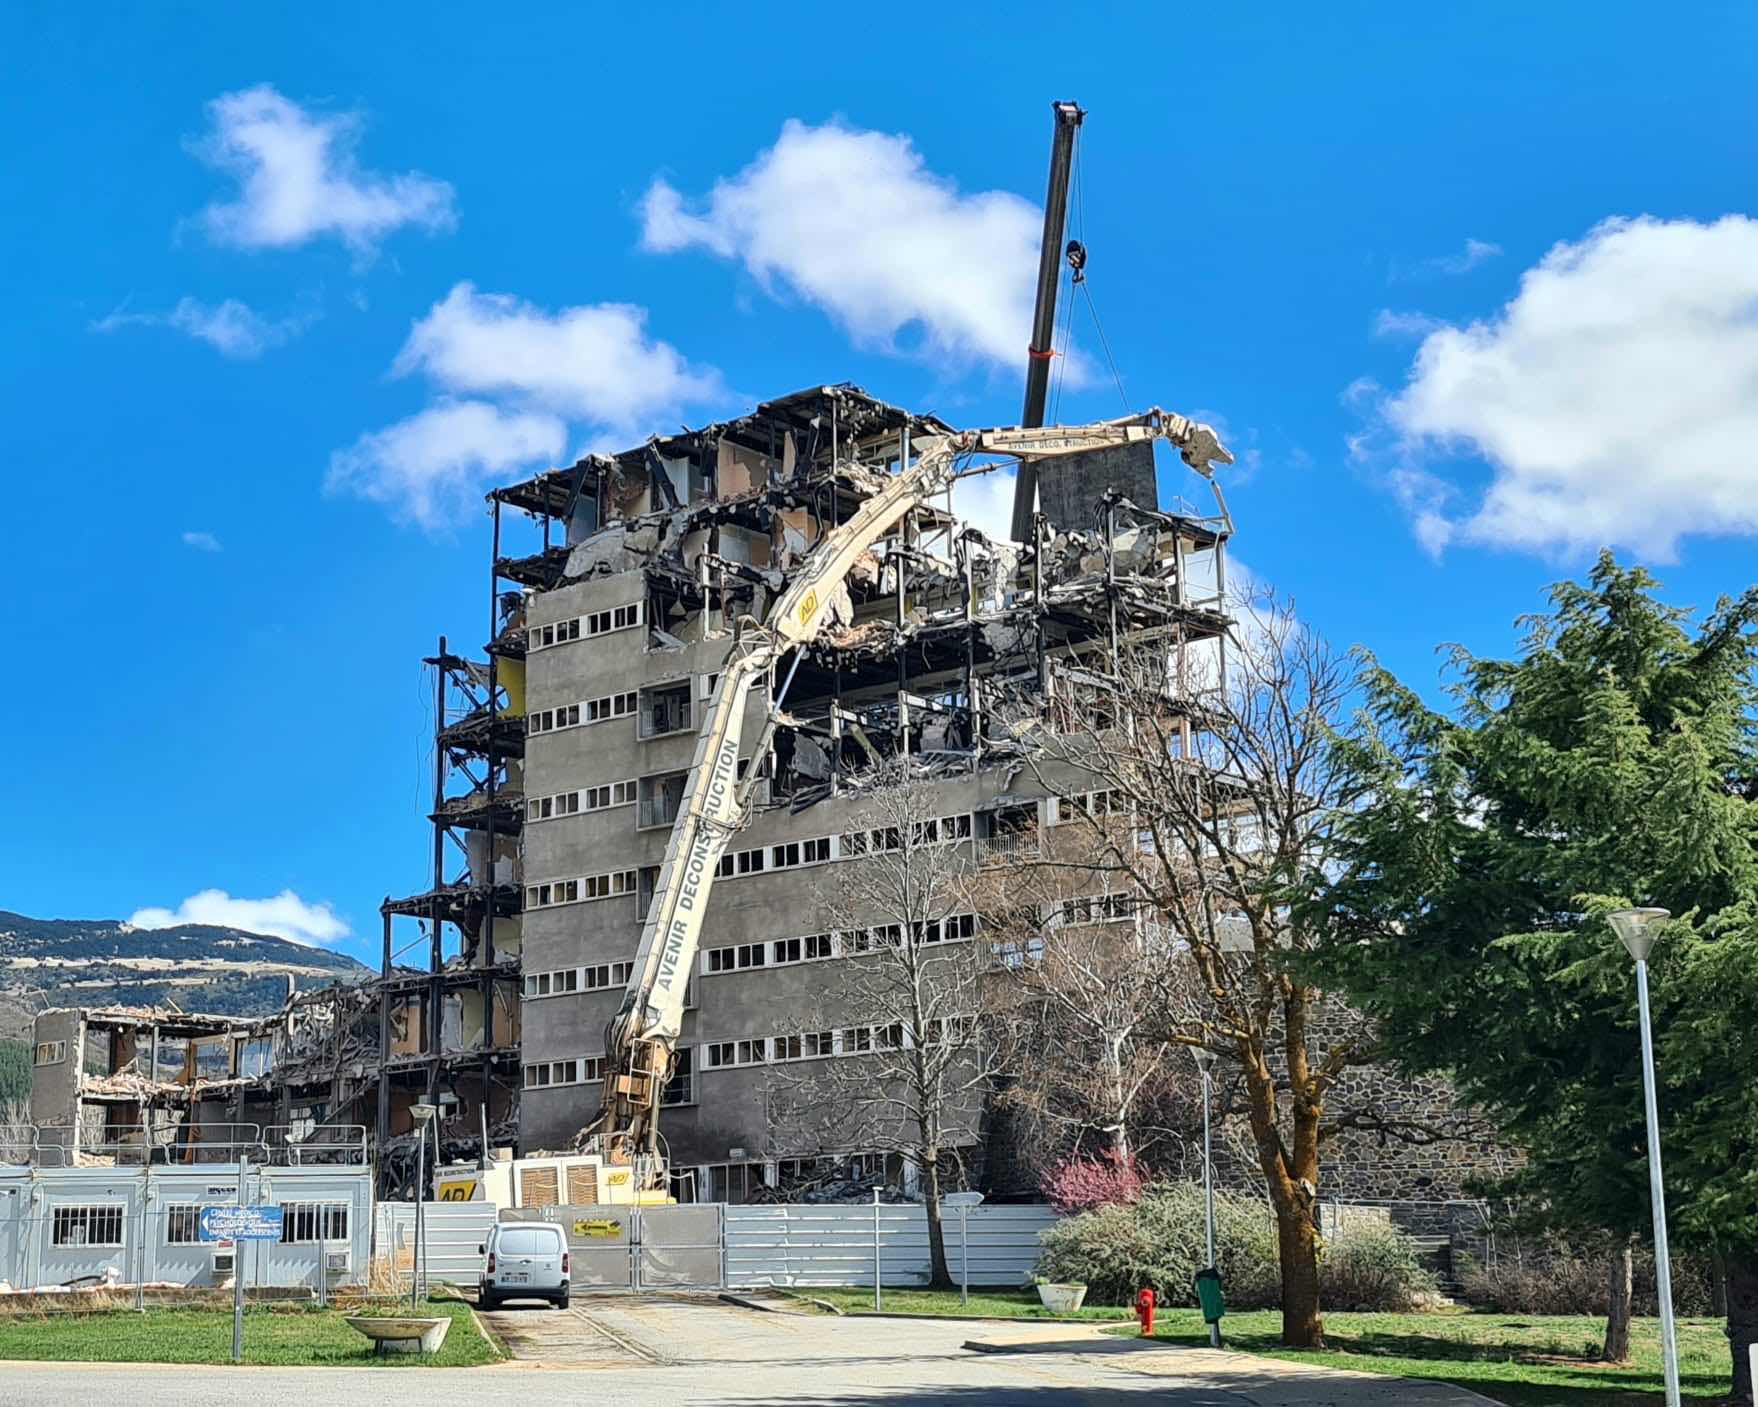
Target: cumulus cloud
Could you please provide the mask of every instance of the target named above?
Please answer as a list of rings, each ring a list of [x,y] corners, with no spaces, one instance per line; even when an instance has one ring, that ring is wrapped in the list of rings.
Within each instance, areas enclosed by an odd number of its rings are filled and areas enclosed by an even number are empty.
[[[655,180],[642,200],[643,247],[660,253],[697,248],[740,263],[768,290],[791,292],[825,310],[859,343],[895,350],[914,331],[933,355],[1021,367],[1029,336],[1041,224],[1040,208],[1009,191],[961,192],[953,181],[930,171],[908,137],[828,123],[818,127],[789,119],[775,143],[735,176],[720,180],[703,200],[691,202],[664,180]]]
[[[137,928],[158,929],[187,924],[198,924],[228,927],[281,937],[310,946],[325,946],[349,937],[350,930],[327,903],[308,904],[290,889],[263,899],[235,898],[222,889],[210,888],[189,896],[174,910],[160,907],[138,909],[127,921]]]
[[[980,474],[969,475],[954,481],[952,492],[953,512],[970,526],[976,527],[993,541],[1005,543],[1012,539],[1012,506],[1016,490],[1017,470],[1011,466]]]
[[[718,372],[693,365],[671,345],[648,335],[644,308],[612,303],[564,307],[553,313],[510,294],[483,293],[462,281],[416,323],[391,368],[394,376],[423,376],[439,397],[431,406],[332,455],[328,486],[372,499],[431,530],[455,516],[488,481],[562,456],[571,429],[599,436],[634,437],[644,422],[675,420],[686,405],[716,400],[725,393]]]
[[[222,551],[222,545],[213,533],[205,531],[186,531],[181,534],[181,540],[185,545],[200,551],[215,553]]]
[[[1669,560],[1686,532],[1748,534],[1758,530],[1758,327],[1758,221],[1737,214],[1710,223],[1645,217],[1608,219],[1577,242],[1560,242],[1523,276],[1517,296],[1492,317],[1463,326],[1441,326],[1423,338],[1405,387],[1388,396],[1357,388],[1356,402],[1369,401],[1377,435],[1359,439],[1358,448],[1388,457],[1391,486],[1409,509],[1417,535],[1432,552],[1455,540],[1566,555],[1619,544],[1655,560]],[[1478,498],[1444,472],[1448,458],[1462,451],[1487,462],[1491,477]]]
[[[284,344],[308,328],[315,318],[309,314],[271,321],[237,299],[227,299],[213,306],[191,297],[184,297],[168,313],[137,313],[120,309],[91,324],[93,331],[109,333],[131,326],[167,327],[212,345],[221,355],[236,359],[255,359],[267,350]]]
[[[553,460],[563,453],[567,434],[564,422],[553,415],[510,412],[480,400],[444,400],[383,430],[363,434],[353,445],[332,454],[326,484],[330,490],[348,492],[386,505],[395,515],[433,530],[475,506],[474,498],[485,482],[525,466]]]
[[[645,309],[618,303],[565,307],[554,314],[509,294],[479,293],[470,282],[460,282],[416,324],[393,366],[393,375],[425,374],[450,393],[505,397],[579,421],[626,430],[658,412],[713,397],[721,390],[717,373],[693,368],[673,346],[647,336]]]
[[[360,113],[316,114],[285,97],[269,84],[223,95],[207,104],[212,129],[190,149],[207,164],[234,177],[239,187],[236,199],[211,203],[195,220],[215,243],[253,249],[295,247],[326,236],[338,238],[360,259],[370,258],[384,238],[407,224],[433,232],[451,229],[456,223],[453,187],[416,171],[387,175],[362,168],[355,155],[363,124]]]

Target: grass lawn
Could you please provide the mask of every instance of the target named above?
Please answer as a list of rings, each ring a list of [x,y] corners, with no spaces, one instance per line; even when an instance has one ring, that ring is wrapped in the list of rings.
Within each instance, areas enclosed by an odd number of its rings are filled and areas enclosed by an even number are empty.
[[[1603,1338],[1604,1320],[1588,1317],[1506,1315],[1465,1311],[1419,1315],[1326,1313],[1328,1350],[1320,1353],[1282,1348],[1279,1312],[1256,1311],[1229,1314],[1223,1322],[1226,1345],[1243,1351],[1370,1372],[1459,1383],[1512,1407],[1644,1407],[1664,1401],[1658,1320],[1637,1319],[1632,1326],[1632,1363],[1621,1368],[1593,1361]],[[1686,1399],[1724,1398],[1730,1390],[1730,1356],[1721,1320],[1694,1319],[1679,1321],[1681,1392]],[[1200,1346],[1207,1343],[1206,1328],[1195,1310],[1162,1310],[1157,1313],[1156,1336]]]
[[[883,1293],[883,1311],[889,1313],[956,1316],[961,1315],[1015,1318],[1059,1318],[1043,1308],[1035,1290],[999,1289],[971,1289],[968,1306],[962,1305],[959,1292],[887,1287]],[[839,1287],[795,1291],[801,1296],[824,1301],[847,1313],[873,1312],[872,1288]],[[1113,1307],[1084,1308],[1076,1317],[1100,1321],[1132,1318],[1131,1310]]]
[[[139,1362],[230,1364],[233,1319],[230,1310],[194,1309],[155,1309],[143,1313],[129,1310],[0,1317],[0,1360]],[[459,1300],[435,1298],[424,1312],[432,1316],[449,1315],[453,1322],[441,1351],[434,1355],[373,1355],[371,1343],[344,1323],[342,1311],[305,1305],[256,1306],[246,1310],[244,1333],[244,1363],[257,1365],[384,1366],[473,1366],[499,1360],[500,1354],[477,1329],[468,1306]],[[407,1313],[407,1301],[381,1309],[348,1307],[347,1313]]]

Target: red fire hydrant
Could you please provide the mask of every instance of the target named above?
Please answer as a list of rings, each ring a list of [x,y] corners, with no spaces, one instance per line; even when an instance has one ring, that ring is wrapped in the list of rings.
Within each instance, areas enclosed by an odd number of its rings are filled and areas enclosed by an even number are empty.
[[[1135,1306],[1136,1314],[1141,1325],[1141,1336],[1153,1336],[1154,1316],[1156,1296],[1151,1287],[1139,1290]]]

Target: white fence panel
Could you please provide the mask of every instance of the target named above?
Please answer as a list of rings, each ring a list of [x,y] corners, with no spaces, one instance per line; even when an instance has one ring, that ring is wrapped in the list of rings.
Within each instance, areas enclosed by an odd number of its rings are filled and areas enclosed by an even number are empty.
[[[427,1202],[422,1205],[423,1236],[422,1263],[424,1281],[472,1286],[479,1283],[485,1259],[478,1249],[497,1217],[495,1205],[485,1202]],[[377,1206],[374,1257],[389,1259],[400,1276],[411,1272],[414,1247],[414,1203],[381,1201]]]
[[[896,1286],[922,1285],[931,1277],[926,1211],[917,1206],[885,1205],[878,1209],[877,1233],[872,1205],[819,1205],[728,1206],[725,1224],[726,1283],[729,1287],[871,1285],[874,1281],[876,1233],[881,1283]],[[1039,1234],[1058,1219],[1051,1209],[1041,1206],[982,1206],[969,1211],[967,1251],[960,1215],[949,1208],[945,1214],[945,1240],[949,1267],[956,1282],[967,1255],[970,1285],[1019,1285],[1031,1277],[1039,1256]]]

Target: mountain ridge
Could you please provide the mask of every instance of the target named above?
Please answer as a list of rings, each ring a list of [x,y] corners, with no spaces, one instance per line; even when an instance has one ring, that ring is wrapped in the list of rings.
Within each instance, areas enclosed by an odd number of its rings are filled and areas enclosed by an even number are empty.
[[[139,928],[119,919],[40,919],[0,909],[0,1037],[29,1035],[33,1012],[51,1006],[149,1006],[175,1003],[181,1010],[233,1015],[266,1015],[278,1009],[287,995],[289,977],[303,987],[369,980],[373,971],[347,955],[248,930],[210,924],[178,924],[152,929]]]

